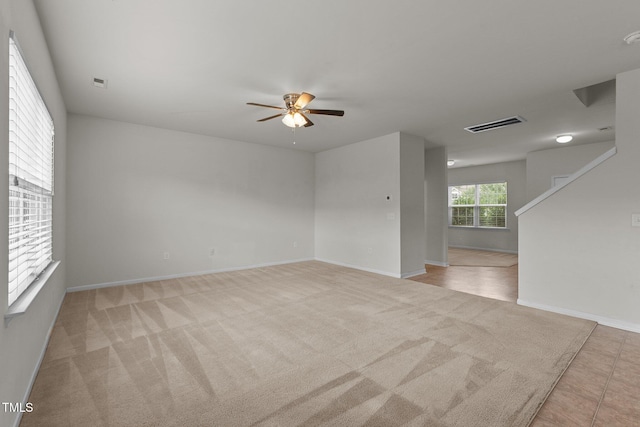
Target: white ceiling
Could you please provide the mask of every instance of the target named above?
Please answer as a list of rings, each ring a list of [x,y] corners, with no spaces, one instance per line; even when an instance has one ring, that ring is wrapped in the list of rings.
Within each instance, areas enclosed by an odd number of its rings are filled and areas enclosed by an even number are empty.
[[[47,38],[67,108],[71,112],[238,140],[316,152],[398,131],[424,137],[430,146],[445,145],[458,166],[522,159],[530,151],[554,147],[553,137],[562,133],[574,133],[576,144],[613,140],[613,131],[602,132],[597,129],[614,125],[614,103],[585,107],[571,91],[611,79],[618,73],[640,67],[640,44],[626,45],[622,37],[640,28],[640,0],[487,0],[434,1],[292,0],[34,0]],[[277,119],[262,123],[255,122],[277,111],[245,105],[247,101],[281,106],[284,93],[305,91],[317,95],[310,108],[346,110],[344,118],[312,115],[315,126],[297,130],[295,135]],[[464,131],[463,127],[514,115],[525,117],[527,123],[474,135]],[[94,77],[108,79],[107,89],[95,88],[92,83]]]

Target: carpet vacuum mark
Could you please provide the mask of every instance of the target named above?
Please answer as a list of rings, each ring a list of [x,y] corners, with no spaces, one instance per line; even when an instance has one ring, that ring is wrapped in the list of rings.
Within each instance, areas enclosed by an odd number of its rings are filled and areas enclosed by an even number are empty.
[[[71,293],[66,296],[30,398],[35,411],[24,414],[21,426],[300,426],[473,426],[526,426],[594,327],[595,323],[417,283],[312,261],[278,266]]]

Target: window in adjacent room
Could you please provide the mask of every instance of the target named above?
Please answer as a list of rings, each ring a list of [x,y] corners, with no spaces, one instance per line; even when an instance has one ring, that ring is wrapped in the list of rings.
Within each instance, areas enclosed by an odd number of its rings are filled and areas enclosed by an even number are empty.
[[[496,183],[449,186],[449,226],[485,228],[506,228],[507,196],[507,182]]]
[[[53,185],[54,129],[53,121],[21,55],[13,34],[11,33],[9,51],[9,181],[8,301],[10,306],[33,283],[52,261],[52,217]]]

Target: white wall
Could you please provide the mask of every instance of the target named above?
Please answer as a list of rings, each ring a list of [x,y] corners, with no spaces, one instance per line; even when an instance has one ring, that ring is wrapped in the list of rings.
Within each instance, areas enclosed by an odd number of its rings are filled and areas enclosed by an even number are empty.
[[[572,314],[597,320],[604,324],[640,332],[640,227],[631,227],[631,213],[640,213],[640,187],[638,183],[638,164],[640,160],[640,69],[618,75],[616,102],[616,155],[524,213],[520,217],[519,303]]]
[[[425,143],[424,139],[411,135],[400,133],[400,215],[401,237],[401,276],[406,277],[425,273],[425,194],[424,190],[425,170]]]
[[[316,212],[315,235],[315,255],[318,259],[390,275],[400,276],[401,268],[400,225],[400,148],[399,133],[389,135],[321,152],[316,154],[316,185],[315,204]]]
[[[425,239],[424,216],[424,139],[397,132],[392,134],[321,152],[316,154],[316,188],[315,257],[321,260],[397,277],[424,273]]]
[[[61,96],[48,50],[32,2],[28,0],[13,0],[0,2],[0,34],[4,35],[0,47],[0,98],[4,100],[0,105],[0,147],[2,163],[6,161],[8,150],[8,48],[8,37],[10,29],[14,31],[26,62],[54,121],[55,131],[55,179],[53,215],[53,255],[61,264],[32,303],[27,312],[0,326],[0,402],[24,402],[49,333],[65,291],[65,271],[66,267],[65,244],[65,195],[66,117],[66,109]],[[0,200],[2,200],[0,212],[0,241],[8,242],[8,211],[6,202],[8,198],[8,176],[5,168],[0,175]],[[6,312],[8,302],[7,289],[7,243],[0,245],[0,277],[5,285],[0,294],[0,307]],[[18,414],[5,412],[3,407],[0,411],[0,425],[9,426],[17,422]]]
[[[443,266],[448,266],[448,189],[447,178],[448,174],[447,167],[447,147],[440,147],[425,150],[425,198],[426,258],[425,263]]]
[[[517,253],[518,249],[518,220],[513,213],[527,202],[526,195],[526,161],[514,161],[487,165],[448,169],[448,186],[500,182],[507,182],[508,199],[507,216],[507,228],[503,230],[472,228],[449,227],[449,246],[482,249]]]
[[[314,158],[310,153],[191,134],[77,115],[69,115],[68,198],[68,283],[70,287],[128,281],[293,261],[313,258],[314,186]]]
[[[579,145],[573,145],[560,146],[557,148],[538,151],[528,153],[526,159],[526,164],[527,202],[532,200],[546,191],[552,186],[552,178],[555,176],[569,175],[575,172],[611,148],[615,145],[614,141],[607,142]]]

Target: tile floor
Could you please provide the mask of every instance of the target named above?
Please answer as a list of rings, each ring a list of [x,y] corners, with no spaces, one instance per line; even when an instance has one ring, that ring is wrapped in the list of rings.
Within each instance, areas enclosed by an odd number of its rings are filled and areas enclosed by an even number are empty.
[[[640,426],[640,334],[598,325],[558,383],[532,423],[531,427],[557,426]]]
[[[598,325],[559,381],[532,423],[530,427],[567,426],[621,426],[640,427],[640,334]],[[517,301],[517,267],[464,267],[460,266],[442,267],[427,265],[427,273],[413,278],[413,280],[492,298],[513,302]]]

